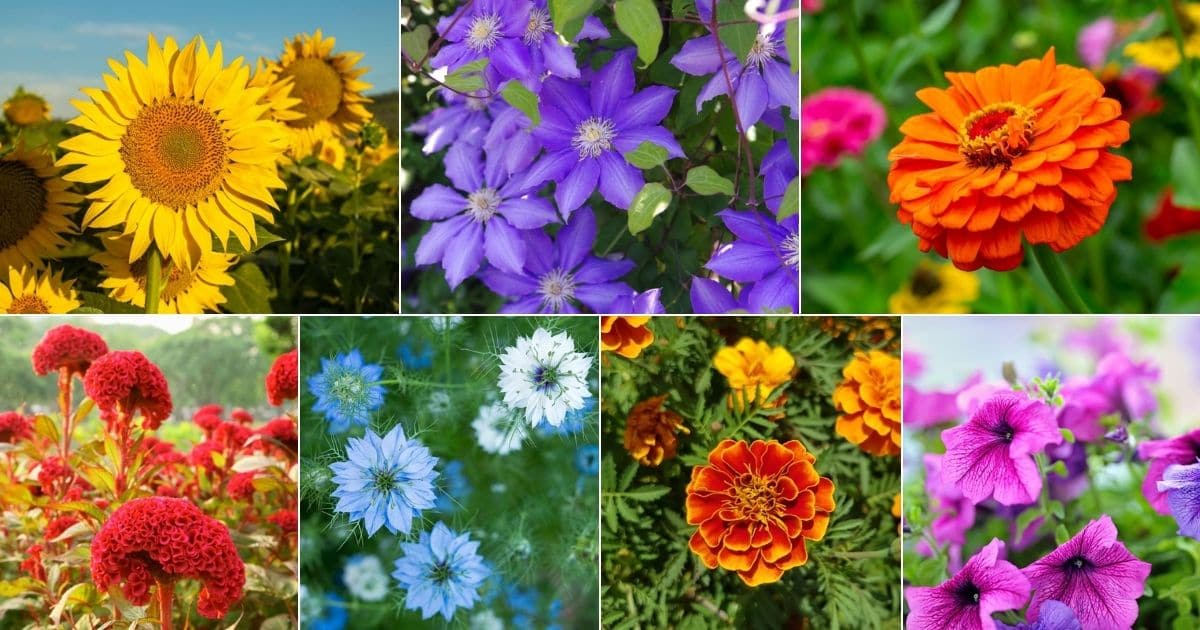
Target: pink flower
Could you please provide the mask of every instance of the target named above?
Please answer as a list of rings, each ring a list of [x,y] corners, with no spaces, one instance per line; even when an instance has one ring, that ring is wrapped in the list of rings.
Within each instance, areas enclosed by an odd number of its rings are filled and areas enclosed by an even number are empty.
[[[1102,67],[1117,38],[1118,32],[1117,22],[1112,17],[1104,16],[1092,22],[1079,31],[1077,42],[1077,49],[1080,57],[1086,65],[1092,68],[1098,68]]]
[[[903,422],[906,426],[924,428],[952,421],[962,416],[958,403],[959,395],[982,383],[982,374],[976,371],[967,381],[957,388],[946,390],[922,390],[910,385],[905,385],[903,393]],[[905,376],[907,381],[909,374],[906,370]]]
[[[942,455],[925,454],[924,462],[926,472],[925,481],[925,488],[930,500],[930,508],[933,519],[930,525],[930,532],[935,542],[950,546],[952,552],[959,551],[966,540],[966,532],[974,526],[976,512],[975,503],[965,498],[959,489],[944,482],[942,471]],[[934,552],[923,539],[918,542],[917,551],[923,555],[932,556]]]
[[[886,114],[883,106],[868,93],[850,88],[827,88],[805,98],[801,105],[801,167],[803,175],[807,175],[817,166],[833,168],[843,154],[860,155],[865,147],[880,136],[886,123]]]
[[[1042,480],[1033,456],[1050,444],[1061,444],[1062,437],[1049,404],[1012,392],[998,392],[977,407],[966,423],[943,432],[942,437],[946,447],[946,454],[942,465],[944,482],[958,486],[967,498],[977,504],[990,496],[1003,505],[1019,505],[1033,502],[1042,490]]]
[[[1166,494],[1158,488],[1158,482],[1162,481],[1167,468],[1174,464],[1187,465],[1195,463],[1200,456],[1200,428],[1177,438],[1147,441],[1138,445],[1137,453],[1139,457],[1151,461],[1142,486],[1143,494],[1152,507],[1161,514],[1171,514]]]
[[[814,13],[820,11],[823,7],[823,0],[801,0],[801,7],[804,12],[809,13]]]
[[[991,615],[996,612],[1020,609],[1028,600],[1030,593],[1030,582],[1016,566],[1000,558],[1005,543],[993,538],[991,542],[969,559],[961,571],[937,587],[909,587],[904,591],[910,610],[905,626],[910,630],[991,630],[996,625]]]

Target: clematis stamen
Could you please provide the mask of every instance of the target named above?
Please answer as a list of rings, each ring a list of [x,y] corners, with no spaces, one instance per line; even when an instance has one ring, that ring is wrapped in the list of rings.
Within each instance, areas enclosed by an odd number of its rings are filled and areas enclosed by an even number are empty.
[[[480,223],[485,223],[495,215],[502,200],[498,192],[494,188],[486,187],[478,190],[468,195],[468,205],[467,214]]]
[[[477,52],[484,52],[492,49],[501,36],[501,20],[498,14],[493,13],[475,16],[468,28],[465,43],[471,49]]]
[[[552,31],[552,23],[547,9],[534,8],[531,12],[523,36],[523,40],[526,45],[533,45],[541,41],[548,32]]]
[[[770,61],[776,57],[777,43],[769,34],[759,32],[756,36],[755,41],[747,55],[747,60],[748,64],[757,66],[761,69],[763,65]]]
[[[540,278],[538,291],[542,298],[543,304],[552,308],[557,312],[574,298],[577,285],[574,278],[573,274],[560,268],[555,268]]]
[[[616,133],[615,125],[611,120],[594,116],[583,121],[577,128],[577,132],[571,143],[573,148],[577,150],[581,158],[598,157],[602,152],[612,149]]]

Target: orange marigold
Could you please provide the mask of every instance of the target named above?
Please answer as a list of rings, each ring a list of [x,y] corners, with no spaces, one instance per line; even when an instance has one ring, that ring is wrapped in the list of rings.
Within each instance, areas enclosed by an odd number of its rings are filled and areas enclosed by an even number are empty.
[[[836,423],[837,433],[870,454],[878,456],[899,455],[901,438],[900,425],[901,380],[900,359],[880,351],[872,351],[868,353],[859,352],[843,370],[844,381],[834,389],[833,401],[838,411],[842,412]]]
[[[974,73],[945,73],[951,88],[924,88],[915,95],[934,111],[909,118],[899,129],[906,136],[888,155],[892,163],[888,178],[892,203],[899,204],[898,218],[911,226],[922,251],[933,249],[965,271],[978,269],[1011,270],[1023,259],[1022,236],[1031,244],[1047,244],[1060,253],[1099,231],[1117,194],[1114,182],[1132,179],[1131,162],[1108,151],[1129,140],[1129,123],[1121,119],[1121,107],[1117,100],[1104,97],[1104,87],[1089,70],[1056,63],[1053,47],[1042,59],[1027,60],[1016,66],[988,67]]]
[[[644,466],[659,466],[664,460],[675,458],[677,443],[676,432],[681,431],[686,434],[691,432],[683,425],[682,419],[678,414],[662,407],[666,394],[650,398],[636,404],[632,409],[628,417],[624,437],[624,446],[631,456]]]
[[[813,465],[816,459],[796,440],[785,442],[757,440],[751,443],[726,439],[709,454],[707,465],[694,467],[686,498],[687,523],[698,526],[688,545],[710,569],[718,567],[735,571],[747,585],[754,586],[778,581],[786,570],[803,565],[807,560],[806,540],[819,540],[824,537],[834,505],[834,483],[828,478],[820,477]]]
[[[604,316],[601,321],[601,350],[606,351],[611,351],[630,359],[638,357],[644,349],[650,345],[654,339],[653,332],[646,326],[651,317],[645,316],[624,317]]]

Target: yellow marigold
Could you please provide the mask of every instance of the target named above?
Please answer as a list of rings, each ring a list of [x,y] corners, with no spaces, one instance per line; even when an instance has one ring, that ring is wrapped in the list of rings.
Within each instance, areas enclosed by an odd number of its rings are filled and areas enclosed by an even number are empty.
[[[892,509],[892,515],[896,518],[901,518],[901,509],[902,505],[901,500],[901,496],[898,492],[894,498]]]
[[[733,391],[730,396],[730,406],[741,410],[746,404],[766,401],[774,389],[789,381],[796,362],[785,348],[779,346],[773,347],[764,341],[742,338],[734,347],[722,347],[714,357],[713,365],[727,380],[729,386]],[[783,402],[781,397],[774,406],[778,406]]]
[[[889,298],[889,312],[894,313],[970,313],[970,304],[979,297],[979,280],[974,273],[960,270],[951,264],[938,264],[922,260],[915,269],[909,281]]]
[[[1178,45],[1169,29],[1165,34],[1148,40],[1129,43],[1125,47],[1123,52],[1137,64],[1164,74],[1171,72],[1181,63]],[[1177,10],[1185,35],[1184,49],[1188,58],[1200,57],[1200,7],[1200,3],[1192,2],[1177,5]]]
[[[624,438],[624,446],[631,456],[644,466],[659,466],[664,460],[675,458],[677,443],[676,431],[681,431],[686,434],[691,433],[683,424],[682,419],[679,415],[662,407],[666,394],[650,398],[636,404],[628,416]]]
[[[19,127],[30,126],[50,120],[51,105],[39,95],[25,91],[22,87],[18,87],[13,95],[3,105],[4,116],[9,123]]]
[[[611,351],[630,359],[640,356],[641,352],[653,342],[654,338],[653,332],[646,326],[651,318],[647,316],[627,317],[603,316],[601,322],[601,347],[603,351]]]
[[[870,454],[877,456],[899,455],[901,438],[900,425],[901,378],[900,361],[897,357],[878,351],[872,351],[868,353],[859,352],[843,370],[844,380],[833,392],[833,403],[842,414],[836,422],[837,433]]]

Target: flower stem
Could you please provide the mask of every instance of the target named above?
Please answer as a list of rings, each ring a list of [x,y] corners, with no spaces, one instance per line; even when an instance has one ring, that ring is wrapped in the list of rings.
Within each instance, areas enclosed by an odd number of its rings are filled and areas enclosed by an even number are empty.
[[[1027,246],[1031,251],[1034,265],[1041,270],[1059,299],[1071,313],[1080,314],[1091,314],[1090,309],[1079,294],[1062,264],[1060,256],[1055,253],[1046,245]]]
[[[159,608],[160,626],[162,630],[172,630],[172,610],[174,591],[174,582],[159,580],[157,583],[157,593]]]
[[[151,246],[148,253],[146,276],[145,314],[158,314],[160,298],[162,286],[162,257],[159,251],[155,246]]]
[[[1169,27],[1174,37],[1180,56],[1180,67],[1184,84],[1183,94],[1188,115],[1188,119],[1193,141],[1200,149],[1200,109],[1197,105],[1192,65],[1186,51],[1186,43],[1183,28],[1173,0],[1160,0],[1160,4]]]
[[[72,397],[72,374],[70,368],[60,367],[58,376],[59,404],[63,419],[63,431],[61,449],[61,454],[64,464],[68,465],[68,458],[73,430],[72,423],[73,419],[71,411]]]

